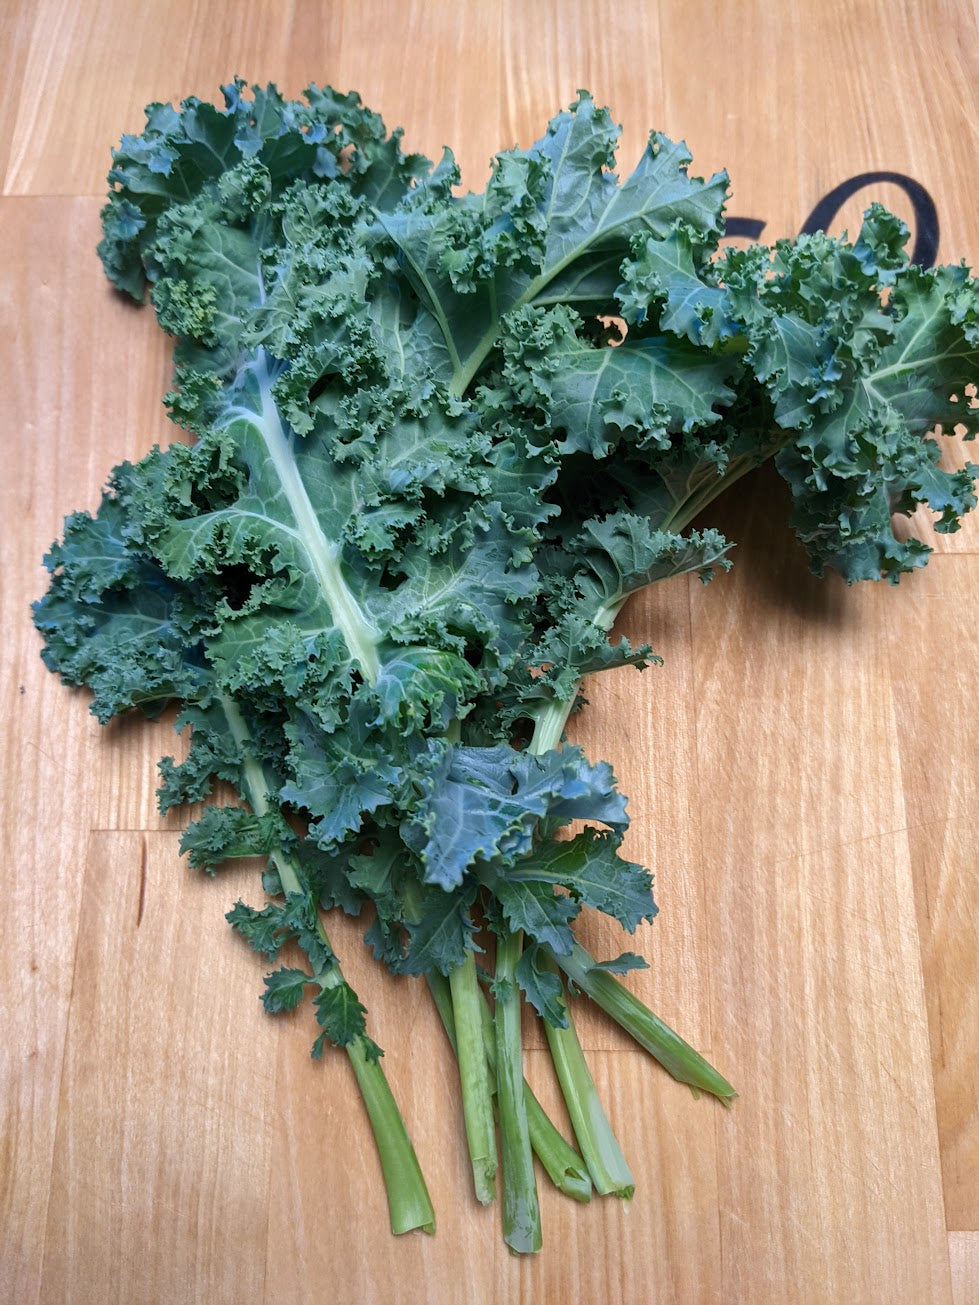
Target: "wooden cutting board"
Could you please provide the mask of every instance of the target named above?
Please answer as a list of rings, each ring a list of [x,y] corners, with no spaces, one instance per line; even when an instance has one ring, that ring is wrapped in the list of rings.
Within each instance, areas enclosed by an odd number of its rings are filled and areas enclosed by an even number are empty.
[[[631,855],[656,867],[661,916],[634,941],[653,967],[629,982],[738,1086],[732,1110],[692,1097],[588,1010],[578,1018],[595,1077],[638,1181],[635,1200],[579,1206],[544,1192],[544,1252],[519,1261],[504,1251],[497,1214],[471,1197],[453,1064],[423,988],[379,975],[349,921],[331,926],[346,969],[365,1001],[438,1208],[436,1237],[389,1235],[376,1157],[345,1058],[310,1062],[311,1018],[267,1019],[259,1007],[262,963],[232,938],[222,917],[236,897],[259,898],[255,868],[244,864],[211,883],[178,858],[179,820],[155,812],[155,759],[180,746],[168,726],[124,722],[103,730],[41,666],[27,606],[44,588],[39,559],[69,510],[95,506],[108,467],[171,437],[160,400],[169,380],[168,348],[151,319],[110,294],[94,253],[109,150],[150,100],[213,95],[235,72],[295,94],[310,81],[352,88],[430,157],[451,142],[469,185],[481,189],[496,149],[529,142],[585,86],[622,122],[621,171],[629,170],[652,126],[689,142],[701,175],[728,167],[739,228],[768,240],[798,232],[814,213],[837,232],[878,198],[906,217],[925,260],[979,259],[979,214],[975,200],[977,23],[969,1],[558,3],[554,0],[380,3],[7,0],[0,21],[5,70],[0,102],[2,585],[2,1037],[0,1056],[0,1298],[14,1305],[297,1305],[301,1302],[653,1302],[668,1305],[974,1305],[979,1299],[979,915],[975,653],[979,591],[979,519],[940,539],[919,519],[910,528],[937,547],[928,568],[895,588],[813,580],[782,519],[785,492],[764,472],[719,503],[714,523],[738,540],[735,571],[706,588],[678,581],[627,610],[622,629],[665,655],[663,669],[597,683],[576,732],[592,756],[611,759],[632,802]],[[558,1107],[539,1033],[527,1025],[527,1072],[550,1107]],[[620,947],[592,920],[594,946]]]

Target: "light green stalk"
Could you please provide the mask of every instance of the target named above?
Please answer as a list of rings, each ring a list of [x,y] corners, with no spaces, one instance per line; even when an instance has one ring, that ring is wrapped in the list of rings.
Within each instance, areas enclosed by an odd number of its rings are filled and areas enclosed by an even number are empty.
[[[459,1067],[465,1126],[477,1199],[485,1205],[496,1198],[497,1154],[491,1083],[482,1030],[479,989],[473,952],[468,951],[465,961],[450,972],[449,981],[452,1000],[457,1059]]]
[[[712,1066],[611,974],[596,968],[595,959],[576,942],[569,957],[551,953],[551,957],[573,983],[590,997],[678,1080],[691,1086],[695,1094],[705,1090],[727,1103],[736,1096],[735,1090]],[[538,753],[560,746],[575,694],[568,700],[553,700],[542,707],[536,718],[530,750]],[[597,622],[603,630],[610,630],[621,607],[621,603],[600,609]],[[678,508],[671,526],[680,529],[689,523],[693,510],[682,511]],[[748,470],[746,466],[737,468],[737,476]],[[579,1135],[578,1140],[584,1151],[584,1143]]]
[[[558,1130],[524,1078],[523,1088],[532,1148],[552,1182],[563,1193],[580,1202],[589,1202],[592,1192],[592,1183],[588,1172],[579,1155]],[[453,1010],[448,980],[438,972],[432,970],[425,977],[454,1052],[456,1048]],[[489,1069],[495,1083],[496,1067],[495,1034],[492,1015],[484,996],[480,992],[483,1035]]]
[[[495,997],[496,1075],[503,1172],[503,1239],[514,1252],[535,1253],[542,1245],[540,1214],[523,1086],[521,1034],[521,1000],[515,972],[522,948],[522,932],[516,931],[500,937],[497,944]]]
[[[657,1016],[613,975],[596,967],[595,959],[579,944],[575,944],[570,955],[562,956],[552,953],[552,957],[573,983],[590,997],[645,1049],[676,1079],[689,1085],[696,1095],[701,1091],[709,1092],[727,1105],[737,1094],[729,1083],[697,1052]]]
[[[358,1036],[344,1048],[350,1061],[368,1114],[378,1151],[386,1190],[391,1230],[396,1235],[419,1228],[431,1234],[435,1232],[435,1215],[423,1174],[404,1122],[379,1060],[370,1052],[366,1038]],[[221,703],[229,728],[239,748],[243,779],[244,794],[256,815],[261,816],[271,810],[268,796],[270,786],[263,767],[251,749],[247,725],[237,705],[231,698],[223,697]],[[304,890],[302,877],[293,859],[282,850],[271,853],[270,858],[286,894],[301,894]],[[339,987],[345,981],[335,956],[329,967],[316,967],[314,979],[322,989]],[[316,928],[320,940],[330,955],[334,955],[322,918],[317,913]]]
[[[567,1028],[560,1028],[545,1020],[544,1027],[555,1069],[570,1116],[575,1135],[596,1190],[602,1195],[612,1194],[629,1199],[634,1193],[634,1179],[601,1102],[574,1026],[569,1017]]]
[[[596,1190],[603,1195],[614,1194],[630,1198],[634,1191],[634,1180],[605,1112],[584,1056],[573,1022],[570,1010],[566,1007],[567,1028],[560,1029],[544,1019],[545,1031],[554,1066],[579,1147]],[[537,754],[559,746],[569,710],[568,704],[554,702],[539,715],[529,750]],[[604,628],[610,628],[615,618],[615,610],[603,612]]]

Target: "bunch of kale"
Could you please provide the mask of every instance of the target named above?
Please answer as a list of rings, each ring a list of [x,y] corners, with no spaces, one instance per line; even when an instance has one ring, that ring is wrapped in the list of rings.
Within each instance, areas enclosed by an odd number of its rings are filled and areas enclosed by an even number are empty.
[[[235,82],[220,109],[197,100],[148,108],[146,129],[115,151],[100,254],[114,284],[151,304],[176,346],[172,417],[194,435],[113,471],[99,513],[72,515],[48,559],[52,586],[34,610],[47,664],[71,684],[88,685],[100,721],[136,706],[151,716],[176,700],[190,737],[186,760],[162,762],[161,808],[207,799],[217,779],[232,785],[246,805],[210,805],[183,838],[192,862],[209,870],[242,854],[266,857],[266,905],[234,907],[231,924],[270,959],[297,940],[309,966],[282,965],[265,979],[268,1010],[292,1009],[311,988],[322,1037],[348,1049],[379,1143],[395,1231],[434,1225],[426,1188],[357,1001],[329,946],[321,909],[369,910],[368,941],[393,971],[427,976],[457,1051],[477,1195],[494,1196],[499,1122],[506,1241],[520,1251],[541,1245],[531,1148],[571,1195],[632,1191],[632,1178],[603,1116],[567,1011],[565,979],[597,1000],[679,1078],[726,1100],[733,1090],[613,976],[642,962],[630,953],[600,965],[576,942],[572,925],[583,905],[611,914],[630,932],[655,914],[649,871],[619,855],[627,818],[610,769],[563,739],[584,675],[656,658],[609,633],[627,596],[660,579],[727,566],[725,538],[691,525],[712,498],[771,456],[794,494],[794,525],[818,572],[832,566],[850,580],[897,576],[925,561],[926,547],[894,535],[891,517],[927,503],[947,531],[974,505],[974,467],[943,471],[936,433],[979,425],[969,386],[979,372],[979,291],[963,267],[926,271],[907,265],[902,224],[876,207],[853,244],[820,236],[720,252],[727,178],[691,179],[686,149],[656,134],[624,183],[612,173],[617,129],[585,94],[532,147],[499,154],[484,194],[460,194],[451,154],[432,168],[352,96],[310,87],[301,103]],[[522,1080],[520,993],[542,1014],[585,1163],[555,1131]],[[492,1011],[474,958],[493,937]]]

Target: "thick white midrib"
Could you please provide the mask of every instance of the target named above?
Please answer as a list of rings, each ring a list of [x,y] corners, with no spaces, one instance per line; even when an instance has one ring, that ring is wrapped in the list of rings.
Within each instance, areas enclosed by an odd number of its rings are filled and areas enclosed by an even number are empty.
[[[261,403],[261,419],[256,423],[296,523],[297,532],[336,626],[341,632],[349,650],[365,679],[373,685],[380,674],[376,632],[367,620],[345,581],[338,565],[339,547],[328,540],[324,534],[301,477],[283,428],[266,373],[261,369],[258,374]]]

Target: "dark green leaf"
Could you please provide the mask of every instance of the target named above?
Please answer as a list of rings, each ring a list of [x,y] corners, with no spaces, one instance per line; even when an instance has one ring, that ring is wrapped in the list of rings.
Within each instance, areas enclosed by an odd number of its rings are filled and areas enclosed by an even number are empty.
[[[312,976],[299,969],[283,967],[265,976],[265,990],[262,999],[265,1010],[270,1013],[278,1013],[295,1009],[302,1000],[306,986],[314,982]]]

